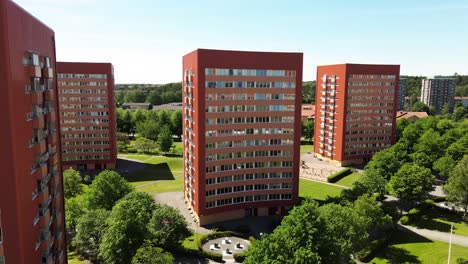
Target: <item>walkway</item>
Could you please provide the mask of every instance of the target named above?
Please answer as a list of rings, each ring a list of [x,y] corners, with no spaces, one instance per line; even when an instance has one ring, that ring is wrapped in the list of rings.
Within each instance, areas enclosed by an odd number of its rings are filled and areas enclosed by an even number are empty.
[[[330,185],[344,189],[352,189],[349,187],[333,183],[326,182],[312,179],[301,177],[300,178],[304,180],[316,182],[318,183]]]
[[[427,229],[419,229],[415,227],[399,224],[398,224],[397,228],[402,231],[407,232],[413,232],[421,236],[428,238],[428,239],[442,241],[448,243],[450,242],[450,233],[429,230]],[[460,245],[461,246],[468,247],[468,236],[459,235],[453,234],[452,237],[452,244]]]

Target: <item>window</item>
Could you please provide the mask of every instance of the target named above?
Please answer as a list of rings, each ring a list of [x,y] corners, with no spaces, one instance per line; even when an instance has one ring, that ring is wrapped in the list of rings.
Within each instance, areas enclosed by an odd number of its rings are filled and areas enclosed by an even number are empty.
[[[2,229],[0,226],[0,244],[4,243],[3,242],[3,236]]]

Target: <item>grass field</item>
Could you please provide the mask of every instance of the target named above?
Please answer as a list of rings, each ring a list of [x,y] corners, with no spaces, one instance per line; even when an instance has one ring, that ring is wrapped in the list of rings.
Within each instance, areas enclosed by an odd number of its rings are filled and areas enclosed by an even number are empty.
[[[300,153],[301,155],[306,153],[309,152],[313,152],[313,146],[312,144],[308,145],[310,144],[301,144],[300,149]]]
[[[181,157],[156,156],[140,154],[119,154],[119,157],[137,160],[144,162],[146,164],[144,169],[124,176],[138,191],[154,193],[159,192],[165,192],[182,191],[183,187],[183,161]]]
[[[68,264],[90,264],[90,262],[86,260],[84,261],[79,260],[75,253],[76,252],[70,251],[68,251]]]
[[[390,240],[389,246],[385,248],[380,252],[377,255],[370,263],[382,264],[385,263],[446,263],[448,258],[448,243],[430,240],[413,233],[413,234],[400,231],[397,231]],[[457,258],[468,257],[468,248],[456,245],[452,245],[452,250],[451,263],[456,263]]]
[[[362,176],[362,173],[356,172],[353,173],[347,176],[336,182],[336,184],[345,186],[350,187],[352,187],[354,182],[358,181]]]
[[[189,249],[198,250],[197,240],[197,236],[199,238],[201,238],[202,234],[198,234],[198,236],[195,232],[194,234],[187,238],[182,242],[182,246],[185,248]]]
[[[468,236],[468,222],[463,220],[461,216],[448,213],[442,210],[432,209],[425,211],[423,215],[421,216],[420,220],[416,222],[411,224],[412,225],[419,228],[422,228],[444,232],[450,232],[451,224],[452,223],[454,224],[453,233],[461,235]]]
[[[299,196],[304,197],[310,197],[316,200],[320,200],[324,201],[328,196],[333,197],[340,195],[340,194],[343,189],[339,187],[327,184],[303,179],[299,179]]]

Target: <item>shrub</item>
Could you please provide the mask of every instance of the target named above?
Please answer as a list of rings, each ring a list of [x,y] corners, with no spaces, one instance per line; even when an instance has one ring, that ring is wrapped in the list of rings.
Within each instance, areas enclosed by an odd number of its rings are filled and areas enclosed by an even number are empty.
[[[382,203],[381,208],[384,212],[392,217],[392,221],[395,223],[397,222],[400,216],[397,206],[393,204],[389,203]]]
[[[338,181],[346,176],[350,175],[352,173],[351,168],[346,168],[333,174],[328,177],[327,180],[328,182],[333,183]]]
[[[222,254],[209,251],[203,251],[202,254],[203,256],[212,260],[220,263],[224,263]]]
[[[445,202],[446,201],[446,197],[434,197],[433,199],[434,203]]]
[[[251,244],[255,243],[257,241],[253,236],[249,236],[248,240],[249,240]]]
[[[234,260],[239,263],[242,263],[245,259],[247,256],[245,251],[240,253],[236,253],[232,256],[234,256]]]
[[[421,210],[417,208],[415,208],[411,209],[408,213],[408,215],[407,215],[410,221],[411,222],[418,221],[420,219],[421,215]]]
[[[406,225],[410,223],[410,220],[408,216],[404,216],[400,218],[400,220],[401,224]]]

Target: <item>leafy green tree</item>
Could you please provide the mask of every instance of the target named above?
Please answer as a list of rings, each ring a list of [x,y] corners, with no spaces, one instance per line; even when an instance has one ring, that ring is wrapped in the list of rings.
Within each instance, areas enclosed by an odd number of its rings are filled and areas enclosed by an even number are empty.
[[[398,171],[390,180],[387,186],[391,194],[399,198],[402,202],[406,203],[410,203],[420,201],[424,199],[433,189],[433,183],[434,177],[431,173],[430,169],[422,167],[416,164],[404,164]]]
[[[305,104],[315,104],[316,90],[316,81],[310,81],[306,82],[303,82],[302,85],[302,103]]]
[[[415,102],[412,107],[412,111],[415,112],[424,112],[429,113],[429,107],[425,104],[422,102]]]
[[[125,93],[124,100],[127,103],[141,103],[145,102],[146,97],[146,93],[142,90],[136,90],[132,91],[129,91]]]
[[[78,220],[77,225],[77,233],[72,242],[72,245],[76,248],[77,252],[81,254],[86,252],[95,256],[97,256],[99,252],[99,247],[102,241],[102,237],[108,226],[108,219],[110,215],[110,212],[102,209],[92,210],[87,212]]]
[[[134,143],[134,147],[135,147],[137,151],[145,153],[151,152],[149,151],[154,150],[157,148],[157,144],[153,140],[142,137],[138,137]]]
[[[147,226],[156,207],[153,199],[149,194],[140,192],[131,192],[119,201],[117,203],[112,210],[110,217],[108,221],[109,226],[104,233],[100,247],[99,257],[104,263],[123,264],[131,263],[132,259],[147,237],[148,233]]]
[[[450,157],[457,162],[463,158],[464,156],[468,154],[468,134],[464,134],[462,137],[448,147],[446,153]]]
[[[423,133],[419,139],[418,138],[418,143],[414,147],[414,151],[423,153],[427,155],[425,163],[428,163],[428,167],[430,168],[433,162],[441,156],[443,155],[441,147],[443,143],[442,139],[439,133],[431,128]]]
[[[454,126],[453,121],[452,121],[448,119],[441,119],[437,124],[437,130],[442,134],[455,127]]]
[[[164,252],[162,248],[155,247],[150,244],[145,242],[137,251],[135,255],[132,259],[132,260],[131,264],[163,264],[174,263],[174,259],[172,255],[168,252]]]
[[[185,219],[178,210],[166,205],[158,205],[154,211],[148,227],[153,242],[157,245],[161,247],[168,248],[174,247],[180,245],[180,242],[191,234],[190,230],[187,227],[187,223]]]
[[[283,220],[279,226],[269,235],[263,235],[261,240],[259,240],[254,244],[249,247],[247,257],[244,263],[248,264],[267,263],[321,263],[321,258],[318,253],[321,242],[321,235],[324,229],[324,223],[319,220],[319,211],[318,204],[314,201],[310,199],[306,199],[300,206],[295,206],[291,211]]]
[[[376,200],[375,197],[366,194],[361,196],[354,202],[353,207],[354,211],[361,217],[363,218],[364,226],[368,233],[369,233],[375,230],[384,231],[384,228],[388,226],[392,223],[391,217],[384,212],[381,207],[381,203]]]
[[[160,132],[160,128],[158,122],[151,119],[149,119],[145,122],[137,124],[136,129],[137,133],[141,136],[150,139],[154,141],[158,139],[158,136]]]
[[[453,170],[450,175],[447,183],[444,187],[445,192],[448,194],[447,199],[452,202],[464,207],[464,212],[465,210],[464,216],[466,216],[468,209],[468,155],[465,155],[457,164]]]
[[[147,118],[147,114],[148,110],[140,109],[139,109],[134,112],[134,120],[136,124],[140,123],[145,122]]]
[[[130,110],[124,110],[123,121],[123,132],[127,133],[129,135],[133,135],[135,132],[135,124],[132,113]]]
[[[133,189],[129,183],[115,171],[105,170],[98,174],[90,186],[86,196],[88,203],[90,209],[100,209],[111,210],[115,203],[120,199],[129,193],[133,191]]]
[[[150,103],[154,105],[159,105],[163,104],[163,101],[161,95],[159,91],[154,90],[150,92],[147,97],[146,100],[147,103]]]
[[[167,153],[170,149],[172,145],[173,141],[169,126],[164,126],[161,130],[160,135],[159,133],[157,143],[159,146],[159,148],[161,152]]]
[[[403,118],[396,120],[396,139],[397,141],[401,139],[403,137],[403,133],[404,129],[411,123],[406,119]]]
[[[85,212],[85,208],[82,197],[81,196],[77,196],[77,197],[70,198],[65,200],[65,214],[66,224],[67,230],[76,233],[76,227],[77,223],[80,218]]]
[[[403,134],[403,139],[407,140],[408,141],[410,146],[412,147],[418,140],[420,136],[423,132],[423,129],[419,126],[414,123],[413,123],[411,124],[410,124],[404,129]]]
[[[172,134],[177,136],[180,140],[182,133],[183,135],[183,128],[182,111],[180,110],[176,110],[175,112],[174,110],[171,116],[171,126]]]
[[[449,175],[456,165],[456,163],[452,158],[448,156],[444,156],[435,161],[433,165],[433,169],[438,172],[441,176],[447,176]]]
[[[452,116],[452,119],[455,121],[460,121],[464,119],[468,118],[468,108],[466,107],[460,106],[456,108]]]
[[[159,123],[159,127],[163,128],[164,126],[168,126],[170,129],[171,123],[171,116],[168,111],[164,110],[159,110],[161,111],[157,111],[158,119]]]
[[[63,187],[65,199],[67,199],[75,197],[83,192],[81,184],[82,180],[81,176],[79,172],[71,168],[68,169],[63,172]]]
[[[313,141],[314,137],[314,128],[315,130],[314,120],[308,120],[303,124],[302,135],[305,139],[310,141],[311,142]]]
[[[118,92],[116,91],[114,95],[114,99],[116,106],[121,106],[124,102],[125,92]]]
[[[386,191],[386,186],[388,181],[383,175],[379,173],[379,170],[365,170],[363,175],[360,181],[363,186],[359,185],[360,189],[354,190],[352,191],[350,190],[344,193],[348,197],[352,199],[357,199],[356,194],[357,191],[364,191],[369,194],[378,194],[381,196],[385,195]]]
[[[433,163],[434,162],[432,157],[428,156],[426,153],[422,152],[417,152],[410,155],[414,163],[420,166],[428,168],[431,168]]]
[[[388,181],[394,173],[395,174],[404,162],[405,160],[406,154],[404,150],[399,148],[395,147],[396,145],[390,148],[385,149],[374,154],[370,162],[365,166],[365,171],[371,175],[380,175]]]

